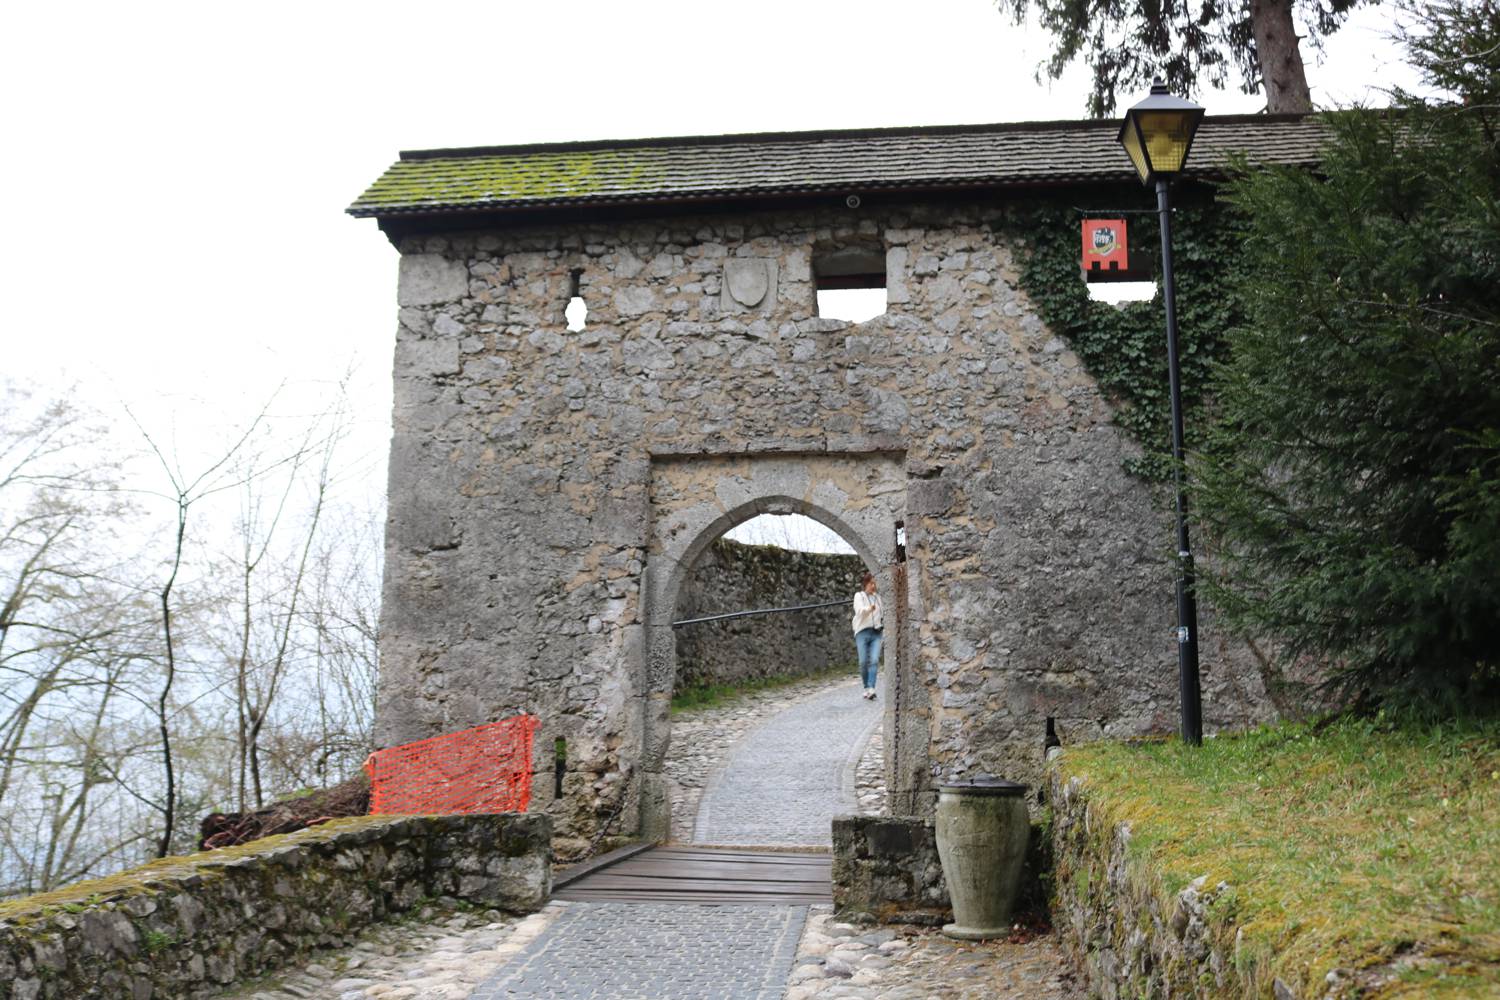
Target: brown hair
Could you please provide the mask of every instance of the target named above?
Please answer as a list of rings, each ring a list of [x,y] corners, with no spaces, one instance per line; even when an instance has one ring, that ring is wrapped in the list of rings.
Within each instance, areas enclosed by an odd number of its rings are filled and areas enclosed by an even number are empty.
[[[875,580],[874,576],[869,572],[867,571],[862,574],[860,586],[862,588],[869,583]]]

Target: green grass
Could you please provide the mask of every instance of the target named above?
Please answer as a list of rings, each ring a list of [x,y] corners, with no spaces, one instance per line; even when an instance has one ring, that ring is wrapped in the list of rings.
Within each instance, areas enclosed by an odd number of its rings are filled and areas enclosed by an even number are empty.
[[[153,954],[171,946],[177,942],[177,936],[176,932],[147,929],[144,933],[143,942],[147,954]]]
[[[819,673],[792,675],[780,675],[746,680],[735,684],[707,684],[691,685],[674,692],[671,703],[671,711],[675,713],[719,706],[730,702],[747,693],[780,688],[806,681],[821,680],[831,680],[840,675],[854,677],[858,675],[858,669],[854,664],[829,668]]]
[[[1066,773],[1085,776],[1092,802],[1104,804],[1110,821],[1131,823],[1132,849],[1162,874],[1163,904],[1192,879],[1206,874],[1209,887],[1226,880],[1231,888],[1215,908],[1245,934],[1237,953],[1232,939],[1219,942],[1264,987],[1276,975],[1305,994],[1332,969],[1363,970],[1412,954],[1429,956],[1368,997],[1500,997],[1500,719],[1439,725],[1379,718],[1339,720],[1325,727],[1283,724],[1189,748],[1177,741],[1129,744],[1103,743],[1070,748],[1061,761]]]

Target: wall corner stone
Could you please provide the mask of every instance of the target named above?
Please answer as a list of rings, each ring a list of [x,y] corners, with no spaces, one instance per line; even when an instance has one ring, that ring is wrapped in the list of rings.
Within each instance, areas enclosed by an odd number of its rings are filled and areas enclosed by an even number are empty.
[[[468,270],[463,261],[453,260],[437,253],[416,253],[402,256],[399,265],[398,292],[398,306],[405,307],[439,305],[457,301],[468,294]]]

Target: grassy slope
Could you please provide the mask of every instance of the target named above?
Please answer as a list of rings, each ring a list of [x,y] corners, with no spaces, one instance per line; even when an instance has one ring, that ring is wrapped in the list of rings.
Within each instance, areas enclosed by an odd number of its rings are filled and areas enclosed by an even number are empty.
[[[1198,751],[1175,741],[1147,744],[1097,744],[1070,749],[1062,763],[1068,773],[1086,775],[1095,801],[1108,800],[1113,819],[1132,823],[1133,848],[1148,853],[1164,877],[1163,894],[1173,893],[1200,874],[1233,887],[1223,904],[1245,934],[1243,956],[1261,959],[1264,970],[1306,990],[1333,968],[1356,969],[1382,964],[1410,949],[1443,959],[1439,968],[1410,969],[1378,996],[1500,996],[1500,720],[1442,727],[1375,720],[1342,720],[1318,732],[1308,725],[1284,725],[1208,742]]]

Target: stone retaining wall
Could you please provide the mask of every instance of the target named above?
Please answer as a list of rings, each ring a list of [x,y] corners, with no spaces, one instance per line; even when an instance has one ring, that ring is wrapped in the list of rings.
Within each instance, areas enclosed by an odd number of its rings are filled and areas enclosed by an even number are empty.
[[[540,815],[499,815],[350,818],[236,847],[167,859],[55,892],[0,904],[0,1000],[69,1000],[76,997],[197,998],[220,994],[227,984],[263,974],[312,949],[349,944],[359,929],[441,895],[489,908],[526,912],[539,908],[551,893],[550,818]]]
[[[852,675],[857,658],[850,626],[852,599],[865,567],[858,556],[793,551],[768,545],[745,545],[721,538],[705,551],[685,587],[677,615],[683,619],[743,610],[792,606],[845,598],[843,605],[809,611],[741,618],[683,627],[677,630],[677,687],[703,683],[731,684],[760,677],[811,674],[837,666],[849,666]]]
[[[1201,877],[1175,893],[1162,888],[1160,874],[1132,853],[1130,824],[1111,822],[1103,805],[1093,798],[1083,777],[1069,776],[1056,761],[1049,768],[1054,859],[1054,921],[1065,948],[1086,975],[1093,995],[1108,1000],[1139,997],[1262,997],[1268,990],[1249,981],[1234,959],[1215,943],[1235,940],[1235,928],[1214,911],[1214,900],[1228,888],[1223,882],[1210,887]]]

